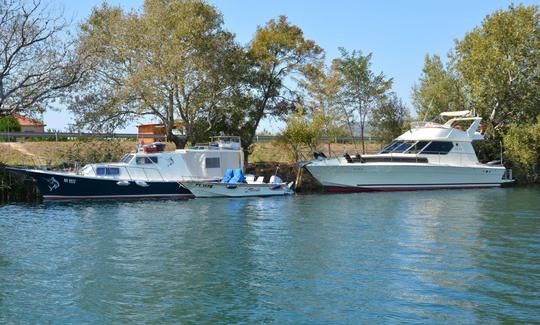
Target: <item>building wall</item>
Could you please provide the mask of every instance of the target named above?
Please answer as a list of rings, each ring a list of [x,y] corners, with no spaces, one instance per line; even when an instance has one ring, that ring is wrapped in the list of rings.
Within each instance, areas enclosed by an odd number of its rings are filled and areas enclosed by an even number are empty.
[[[155,124],[148,124],[146,125],[139,125],[138,128],[138,134],[151,135],[159,134],[160,135],[165,134],[165,129],[163,125]],[[143,138],[142,140],[141,138],[142,143],[147,144],[164,140],[160,138]]]
[[[45,132],[44,127],[45,126],[21,126],[21,132],[37,133],[41,133]]]

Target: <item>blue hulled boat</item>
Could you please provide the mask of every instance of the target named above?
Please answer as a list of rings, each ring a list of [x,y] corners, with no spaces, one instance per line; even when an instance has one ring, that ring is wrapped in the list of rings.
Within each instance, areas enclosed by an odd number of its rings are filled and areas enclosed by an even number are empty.
[[[163,144],[158,143],[141,147],[136,152],[125,155],[120,162],[88,164],[76,171],[60,171],[7,167],[10,171],[25,174],[35,180],[36,185],[43,196],[44,200],[114,199],[164,198],[173,199],[187,199],[195,196],[181,183],[190,180],[213,180],[220,179],[225,170],[232,168],[243,168],[243,154],[241,149],[239,137],[228,137],[222,136],[213,138],[209,145],[198,145],[190,148],[166,152]]]

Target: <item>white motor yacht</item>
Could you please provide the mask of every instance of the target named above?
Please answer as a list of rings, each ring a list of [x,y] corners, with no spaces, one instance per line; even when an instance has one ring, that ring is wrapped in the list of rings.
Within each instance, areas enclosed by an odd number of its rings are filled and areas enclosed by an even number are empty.
[[[480,127],[481,118],[471,116],[469,111],[440,113],[442,117],[450,118],[446,123],[420,122],[413,123],[410,130],[401,135],[376,154],[350,156],[346,154],[342,157],[327,158],[320,155],[314,160],[303,165],[324,187],[329,192],[396,191],[409,190],[476,188],[497,187],[504,183],[512,182],[511,170],[507,170],[499,160],[485,164],[479,162],[472,144],[474,140],[484,140],[484,136],[476,130]]]

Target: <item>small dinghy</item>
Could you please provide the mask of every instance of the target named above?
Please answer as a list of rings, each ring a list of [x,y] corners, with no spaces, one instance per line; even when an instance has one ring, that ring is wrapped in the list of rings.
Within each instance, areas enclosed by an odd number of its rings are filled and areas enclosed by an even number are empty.
[[[293,190],[291,188],[292,182],[288,184],[284,182],[276,175],[270,177],[269,183],[265,183],[263,175],[257,178],[253,175],[248,175],[244,176],[241,169],[232,170],[228,169],[223,178],[219,181],[187,181],[182,183],[185,187],[191,191],[195,197],[227,197],[276,196],[292,194]]]

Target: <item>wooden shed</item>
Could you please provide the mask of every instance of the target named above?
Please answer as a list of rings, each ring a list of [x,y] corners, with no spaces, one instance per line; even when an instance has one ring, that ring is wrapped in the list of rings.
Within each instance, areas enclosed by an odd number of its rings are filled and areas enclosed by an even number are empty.
[[[165,125],[163,124],[142,124],[137,126],[138,128],[138,134],[141,135],[165,135],[166,133]],[[165,141],[165,138],[161,138],[160,137],[156,138],[141,138],[140,141],[145,144],[162,141]]]
[[[45,129],[44,129],[46,125],[44,124],[40,121],[36,120],[26,117],[18,115],[14,115],[15,119],[16,117],[17,122],[21,127],[21,132],[34,133],[41,133],[45,132]]]

